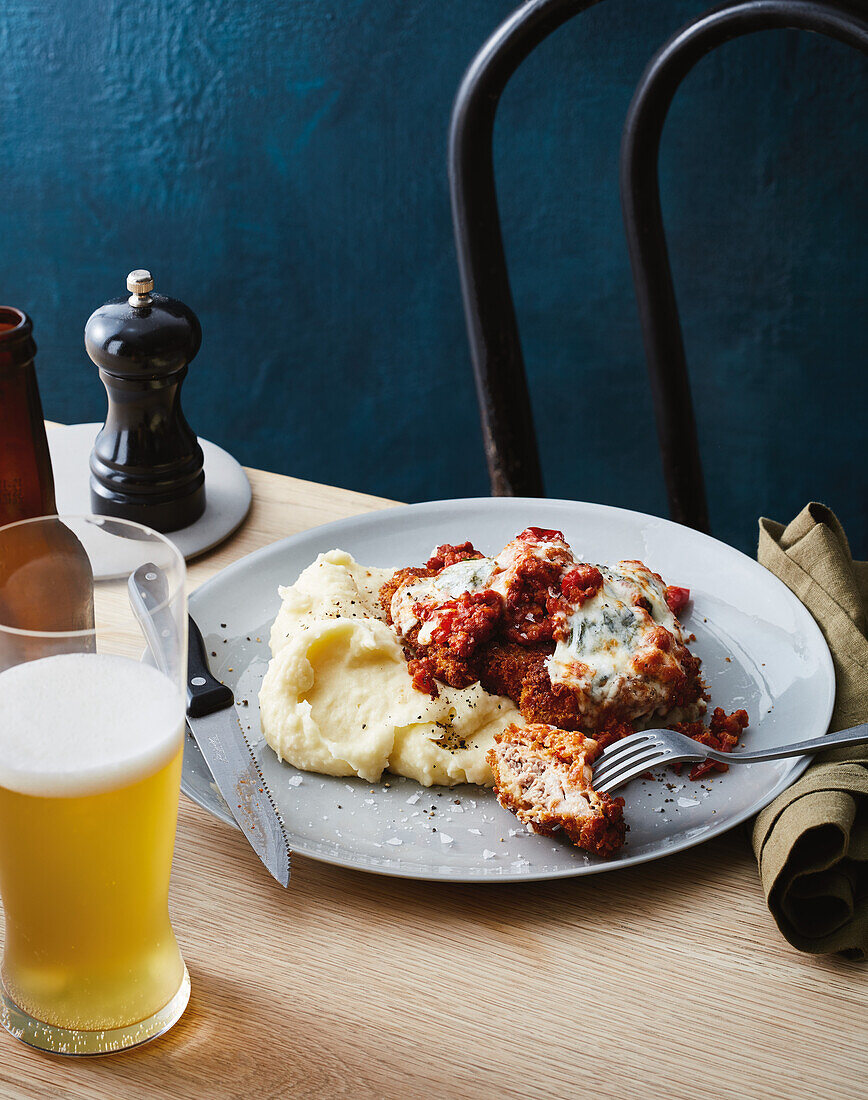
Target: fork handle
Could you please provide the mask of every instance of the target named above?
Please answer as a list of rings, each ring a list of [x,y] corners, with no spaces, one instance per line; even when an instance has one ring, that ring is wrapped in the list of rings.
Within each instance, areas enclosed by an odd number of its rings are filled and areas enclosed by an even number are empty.
[[[802,755],[812,755],[834,747],[853,746],[868,743],[868,723],[863,723],[851,728],[806,741],[764,750],[739,753],[722,753],[715,751],[709,751],[707,758],[728,763],[746,763]]]

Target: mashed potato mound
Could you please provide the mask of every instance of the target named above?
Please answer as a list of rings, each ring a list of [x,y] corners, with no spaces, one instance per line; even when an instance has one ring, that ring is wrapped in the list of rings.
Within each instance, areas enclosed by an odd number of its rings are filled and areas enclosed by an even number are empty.
[[[319,556],[292,586],[278,589],[283,603],[270,632],[272,658],[259,695],[261,723],[265,739],[280,758],[303,770],[376,781],[384,770],[412,778],[424,785],[472,783],[491,786],[494,778],[485,758],[497,735],[511,723],[524,723],[511,700],[486,693],[477,682],[464,690],[440,684],[436,700],[414,689],[399,640],[384,619],[376,598],[381,585],[394,571],[361,566],[345,551],[333,550]]]

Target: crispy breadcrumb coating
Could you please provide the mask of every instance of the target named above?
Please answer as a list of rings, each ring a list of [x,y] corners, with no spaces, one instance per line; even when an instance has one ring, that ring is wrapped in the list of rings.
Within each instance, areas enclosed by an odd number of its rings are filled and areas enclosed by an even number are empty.
[[[577,731],[564,731],[542,723],[523,727],[512,724],[495,737],[495,746],[486,756],[495,778],[495,790],[499,803],[538,833],[550,836],[561,830],[573,843],[591,853],[605,857],[613,855],[623,844],[625,833],[623,814],[624,800],[595,792],[592,787],[592,762],[601,750],[597,742]]]

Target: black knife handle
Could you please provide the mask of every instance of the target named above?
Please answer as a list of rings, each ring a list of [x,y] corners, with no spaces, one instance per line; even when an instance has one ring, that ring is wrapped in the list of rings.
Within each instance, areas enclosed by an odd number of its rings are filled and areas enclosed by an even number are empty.
[[[234,704],[234,696],[231,689],[217,680],[211,673],[208,663],[205,645],[201,632],[192,617],[188,617],[189,632],[187,679],[187,713],[191,718],[203,717]]]

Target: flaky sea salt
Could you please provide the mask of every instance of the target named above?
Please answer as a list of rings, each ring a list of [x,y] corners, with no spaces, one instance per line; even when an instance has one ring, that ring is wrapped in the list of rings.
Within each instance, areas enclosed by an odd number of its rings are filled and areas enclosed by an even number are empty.
[[[408,805],[415,805],[419,801],[421,797],[419,793],[416,793],[405,800]]]
[[[292,775],[288,780],[288,785],[292,787],[299,787],[303,782],[302,776],[298,775]]]
[[[444,833],[440,833],[440,839],[442,844],[448,845],[453,843],[454,838]]]
[[[394,837],[387,839],[386,843],[395,846],[399,846],[403,843],[401,839],[397,837]]]
[[[496,854],[495,852],[484,848],[483,853],[483,859],[488,860],[494,858]]]

